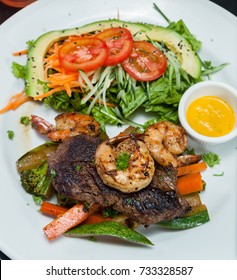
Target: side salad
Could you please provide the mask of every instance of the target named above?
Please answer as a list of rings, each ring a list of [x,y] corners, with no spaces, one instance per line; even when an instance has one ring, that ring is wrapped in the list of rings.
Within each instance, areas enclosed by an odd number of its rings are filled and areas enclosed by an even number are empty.
[[[64,30],[52,31],[42,35],[34,41],[28,42],[28,49],[14,54],[17,55],[27,54],[27,65],[21,65],[16,62],[12,64],[13,75],[24,80],[25,86],[23,92],[11,98],[7,105],[0,113],[16,108],[23,103],[30,100],[42,101],[46,105],[58,111],[76,111],[92,115],[104,128],[106,124],[118,125],[127,124],[140,126],[131,120],[137,111],[152,112],[155,120],[167,120],[177,123],[178,119],[177,109],[181,96],[190,86],[208,76],[212,73],[223,68],[226,63],[214,68],[210,62],[202,61],[198,55],[201,44],[189,30],[183,21],[172,22],[162,13],[155,3],[154,7],[167,21],[169,26],[165,27],[148,24],[129,22],[118,20],[107,20],[96,22],[80,27]]]

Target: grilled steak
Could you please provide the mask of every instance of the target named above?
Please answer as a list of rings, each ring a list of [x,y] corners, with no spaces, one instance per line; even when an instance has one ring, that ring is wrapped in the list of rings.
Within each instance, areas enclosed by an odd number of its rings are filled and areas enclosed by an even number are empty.
[[[48,161],[50,170],[56,170],[56,176],[53,181],[54,188],[60,193],[70,198],[80,201],[91,203],[97,203],[104,207],[110,206],[137,222],[147,225],[177,217],[191,209],[186,201],[176,193],[176,170],[171,166],[165,168],[157,165],[154,177],[149,186],[137,192],[131,193],[123,193],[118,190],[109,187],[103,183],[96,170],[94,159],[96,148],[102,141],[98,138],[94,138],[84,135],[80,135],[70,138],[58,146],[57,151],[50,156]]]

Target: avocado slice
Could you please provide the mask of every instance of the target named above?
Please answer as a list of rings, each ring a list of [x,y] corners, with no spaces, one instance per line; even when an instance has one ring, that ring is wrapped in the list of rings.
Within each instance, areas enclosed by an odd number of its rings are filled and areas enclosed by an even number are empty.
[[[190,44],[180,35],[176,32],[163,27],[150,24],[135,23],[117,20],[105,20],[103,21],[94,22],[83,26],[70,29],[51,31],[40,36],[35,42],[28,52],[28,58],[26,66],[26,94],[33,97],[43,93],[44,91],[44,60],[45,55],[50,47],[56,42],[64,39],[71,35],[81,35],[87,33],[91,33],[113,27],[127,27],[132,33],[135,40],[150,40],[162,42],[170,49],[175,52],[181,64],[181,66],[188,74],[194,78],[199,78],[201,73],[201,62],[199,58],[193,50]]]

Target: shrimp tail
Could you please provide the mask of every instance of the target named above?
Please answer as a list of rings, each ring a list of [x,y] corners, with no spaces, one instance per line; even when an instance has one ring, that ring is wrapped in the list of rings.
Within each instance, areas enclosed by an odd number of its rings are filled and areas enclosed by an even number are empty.
[[[43,135],[47,135],[51,132],[55,130],[55,126],[48,122],[44,119],[40,117],[35,115],[31,115],[31,123],[34,129],[39,133]]]
[[[200,155],[185,155],[177,157],[178,166],[176,167],[186,166],[191,164],[198,163],[202,158],[202,156]]]
[[[120,135],[109,139],[107,140],[107,144],[115,146],[124,141],[130,138],[132,140],[137,140],[144,141],[144,134],[142,133],[133,133],[125,135]]]

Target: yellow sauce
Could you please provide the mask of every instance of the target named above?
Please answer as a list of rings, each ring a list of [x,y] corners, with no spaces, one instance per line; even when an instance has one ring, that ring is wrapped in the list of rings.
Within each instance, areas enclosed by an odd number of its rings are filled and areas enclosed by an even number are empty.
[[[232,131],[235,125],[236,117],[235,119],[235,114],[231,106],[224,100],[218,97],[214,96],[204,96],[193,101],[189,106],[186,113],[186,117],[189,124],[195,131],[205,136],[213,137],[217,137],[225,135]]]

